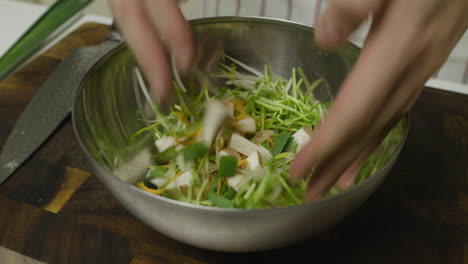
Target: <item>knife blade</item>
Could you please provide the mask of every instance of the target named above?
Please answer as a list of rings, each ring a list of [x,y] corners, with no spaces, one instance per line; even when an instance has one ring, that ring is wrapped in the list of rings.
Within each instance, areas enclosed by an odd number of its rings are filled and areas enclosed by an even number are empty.
[[[109,51],[120,44],[122,40],[113,25],[106,40],[97,46],[80,48],[75,50],[59,64],[56,69],[39,89],[29,103],[17,121],[14,127],[2,149],[0,156],[0,185],[20,167],[50,136],[65,119],[70,115],[74,91],[77,89],[85,75],[98,60]]]

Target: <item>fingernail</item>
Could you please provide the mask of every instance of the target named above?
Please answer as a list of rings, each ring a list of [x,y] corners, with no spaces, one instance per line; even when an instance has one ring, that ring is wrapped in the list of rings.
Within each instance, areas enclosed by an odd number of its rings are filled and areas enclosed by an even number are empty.
[[[150,81],[151,94],[153,98],[154,99],[155,99],[157,103],[160,103],[162,99],[164,96],[163,90],[161,85],[159,81],[157,80],[152,80],[154,81]]]
[[[306,195],[305,200],[306,201],[313,201],[321,199],[323,197],[323,193],[321,192],[319,192],[315,190],[309,190]]]
[[[357,169],[357,170],[352,167],[351,167],[347,169],[338,180],[336,183],[336,186],[342,190],[349,189],[347,188],[351,187],[355,180],[359,171],[359,169]]]
[[[153,80],[151,83],[151,94],[156,103],[160,110],[163,114],[167,114],[171,105],[172,105],[172,96],[168,90],[169,89],[165,89],[163,85],[161,84],[160,80],[156,79],[158,80]]]
[[[304,153],[300,152],[299,152],[291,164],[290,169],[290,178],[295,182],[300,182],[300,180],[308,175],[310,167],[309,166],[310,162],[309,157],[308,155],[304,155]]]
[[[298,184],[300,181],[301,177],[301,173],[299,173],[296,165],[294,165],[294,162],[293,162],[290,167],[290,181],[294,184]]]
[[[166,93],[162,94],[159,100],[158,105],[161,112],[161,113],[165,114],[169,114],[171,106],[174,104],[174,98],[171,93]]]
[[[183,55],[183,53],[178,53],[177,55],[176,53],[175,59],[176,67],[180,75],[183,76],[187,75],[189,71],[190,67],[190,58],[187,56]]]

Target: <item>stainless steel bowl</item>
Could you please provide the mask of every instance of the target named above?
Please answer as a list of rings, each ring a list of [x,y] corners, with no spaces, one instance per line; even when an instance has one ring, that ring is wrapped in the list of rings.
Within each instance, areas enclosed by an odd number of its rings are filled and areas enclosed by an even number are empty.
[[[154,152],[154,145],[151,136],[147,135],[129,143],[129,136],[146,124],[138,119],[147,114],[142,94],[136,84],[133,70],[136,64],[133,56],[124,44],[105,55],[88,73],[76,94],[73,107],[73,122],[76,134],[97,176],[129,212],[148,225],[171,238],[202,248],[231,252],[257,251],[282,247],[307,238],[337,223],[359,206],[379,187],[391,169],[404,142],[387,165],[363,182],[342,193],[319,201],[283,208],[250,210],[213,208],[188,204],[147,193],[132,185],[145,174]],[[261,18],[217,17],[190,21],[197,41],[212,37],[222,42],[226,53],[261,70],[265,63],[271,64],[273,72],[289,77],[291,67],[300,66],[308,76],[323,77],[326,81],[317,91],[316,97],[324,99],[334,95],[358,56],[360,50],[350,43],[337,53],[327,54],[317,48],[313,40],[313,28],[285,21]],[[201,49],[208,49],[211,45],[201,45]]]

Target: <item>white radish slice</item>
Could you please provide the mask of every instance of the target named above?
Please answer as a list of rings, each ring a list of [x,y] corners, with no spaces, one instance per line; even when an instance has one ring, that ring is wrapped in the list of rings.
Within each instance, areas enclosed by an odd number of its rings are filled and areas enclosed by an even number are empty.
[[[248,168],[251,170],[255,169],[259,167],[261,167],[260,155],[259,155],[258,151],[256,151],[252,154],[246,159],[248,164]]]
[[[245,118],[238,120],[235,125],[235,128],[241,132],[252,133],[256,131],[256,124],[255,119],[254,119],[251,117],[245,117]]]
[[[211,146],[215,138],[222,126],[224,122],[229,116],[227,111],[223,103],[218,100],[212,99],[207,103],[203,125],[203,140],[207,146]]]
[[[230,147],[236,151],[246,156],[249,156],[258,150],[258,146],[244,137],[236,133],[233,133],[230,140],[229,147]]]
[[[171,136],[163,136],[155,141],[155,145],[159,152],[160,153],[161,153],[174,146],[177,144],[176,138]]]

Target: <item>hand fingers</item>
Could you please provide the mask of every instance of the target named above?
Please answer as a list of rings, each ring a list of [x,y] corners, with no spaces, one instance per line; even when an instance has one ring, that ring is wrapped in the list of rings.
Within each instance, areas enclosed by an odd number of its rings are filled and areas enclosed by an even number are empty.
[[[401,116],[409,110],[418,97],[427,79],[444,63],[445,59],[449,54],[463,34],[465,29],[462,25],[458,26],[454,20],[450,26],[445,22],[441,25],[432,27],[432,30],[425,31],[425,30],[420,31],[420,36],[434,36],[439,28],[445,28],[446,32],[439,34],[439,37],[433,38],[419,38],[423,48],[416,48],[415,50],[407,49],[411,52],[416,54],[419,50],[419,55],[414,58],[415,63],[407,69],[398,82],[397,89],[393,92],[391,97],[387,100],[385,108],[393,108],[393,111],[384,111],[377,122],[375,122],[375,127],[377,128],[383,125],[385,121],[396,115]],[[449,21],[448,17],[441,17],[439,21],[445,21]],[[451,12],[446,13],[451,15]]]
[[[158,29],[160,37],[168,48],[170,52],[175,58],[178,70],[184,75],[189,69],[193,60],[194,54],[193,41],[189,25],[178,6],[178,1],[174,0],[145,0],[146,7],[151,18]]]
[[[338,48],[361,23],[368,18],[370,13],[378,12],[383,6],[385,1],[379,0],[332,0],[329,5],[320,18],[315,33],[316,43],[323,48],[331,49]]]
[[[349,187],[353,182],[362,165],[368,157],[378,145],[389,131],[398,121],[401,116],[407,112],[414,103],[423,87],[426,79],[443,63],[446,53],[446,51],[440,49],[440,45],[436,44],[427,48],[423,55],[417,58],[418,66],[410,69],[400,80],[398,84],[398,89],[393,93],[391,98],[385,102],[382,108],[383,110],[378,118],[370,129],[364,133],[361,139],[345,150],[339,156],[332,159],[324,160],[322,164],[317,168],[310,182],[310,187],[306,199],[311,200],[319,198],[333,185],[337,177],[342,175],[338,181],[337,186],[343,188]],[[364,144],[364,149],[356,160],[352,161],[354,156],[359,152]],[[447,49],[450,50],[452,47],[448,45]],[[346,169],[345,173],[341,174],[344,169]],[[366,146],[366,142],[372,143]]]
[[[140,67],[141,67],[152,89],[153,93],[158,100],[163,101],[167,100],[170,96],[171,75],[167,57],[158,36],[156,29],[153,24],[144,7],[143,0],[134,0],[130,1],[124,0],[115,0],[110,2],[110,6],[117,23],[123,34],[125,40],[135,55]]]
[[[292,177],[299,178],[303,177],[316,165],[324,159],[341,156],[340,149],[360,139],[379,114],[386,99],[395,87],[395,80],[398,80],[415,56],[405,52],[408,46],[412,45],[412,39],[408,37],[413,32],[403,32],[399,26],[386,26],[392,21],[382,21],[381,26],[375,29],[373,35],[369,39],[353,69],[341,87],[336,99],[322,124],[317,130],[313,139],[297,156],[291,167]],[[391,42],[387,39],[398,38],[399,42]]]
[[[411,68],[398,84],[399,88],[395,91],[390,99],[381,107],[385,109],[367,132],[367,135],[362,137],[361,141],[356,143],[351,148],[343,153],[338,159],[334,159],[333,162],[327,161],[315,171],[316,175],[311,179],[310,186],[306,199],[311,200],[319,198],[334,184],[334,180],[337,176],[341,175],[336,184],[340,189],[345,189],[352,185],[363,164],[381,142],[388,132],[410,108],[414,103],[419,95],[424,85],[425,80],[443,63],[444,52],[435,56],[430,56],[427,54],[437,54],[440,50],[440,45],[433,45],[417,59],[419,67],[415,67]],[[366,142],[371,142],[351,165],[347,167],[350,162],[350,158],[361,148],[361,144],[366,144]],[[346,169],[342,175],[340,171]],[[374,137],[377,133],[378,137]]]
[[[414,46],[412,37],[417,35],[415,27],[407,26],[403,29],[399,23],[406,22],[402,17],[407,19],[413,15],[409,12],[402,11],[386,17],[380,22],[378,27],[374,28],[373,34],[369,37],[360,57],[341,89],[325,120],[316,132],[313,140],[305,147],[300,152],[291,166],[291,176],[298,178],[305,176],[312,168],[316,167],[310,182],[309,199],[319,197],[332,186],[335,181],[363,150],[368,142],[384,131],[385,127],[398,112],[399,104],[388,107],[387,101],[392,95],[395,89],[406,90],[400,86],[402,78],[415,60],[424,51]],[[403,91],[401,96],[407,96],[407,91]],[[387,41],[394,38],[399,40],[393,42]],[[374,124],[378,120],[380,124]]]
[[[324,196],[327,192],[334,184],[337,180],[339,175],[342,175],[345,170],[362,151],[362,142],[358,146],[354,146],[339,154],[340,156],[339,158],[335,158],[332,162],[327,158],[316,167],[311,178],[309,182],[309,188],[306,195],[305,199],[308,201],[315,200]]]
[[[311,179],[307,197],[308,200],[313,200],[322,197],[333,185],[339,176],[337,186],[344,189],[352,185],[361,167],[367,159],[377,147],[390,130],[399,120],[402,115],[407,112],[416,99],[424,84],[425,72],[427,72],[430,64],[424,66],[416,67],[409,71],[407,76],[419,76],[416,81],[410,78],[402,78],[400,83],[395,84],[400,88],[393,93],[393,96],[382,105],[382,110],[379,116],[368,129],[362,132],[362,137],[345,148],[339,156],[323,160]],[[422,64],[428,61],[421,60]],[[426,58],[431,59],[427,55]],[[357,155],[358,159],[354,159]]]
[[[422,1],[392,1],[383,17],[378,17],[366,42],[359,60],[341,88],[337,97],[325,120],[316,132],[312,141],[298,154],[291,167],[291,176],[298,178],[303,177],[314,168],[314,174],[310,181],[310,186],[307,199],[315,199],[323,195],[352,162],[360,163],[355,159],[359,154],[364,155],[368,142],[372,142],[382,134],[386,134],[392,124],[396,123],[397,119],[409,109],[418,96],[426,80],[442,63],[456,42],[453,38],[458,39],[466,28],[461,25],[446,23],[447,19],[437,17],[437,22],[431,21],[434,17],[434,10],[430,9],[425,10],[421,16],[415,19],[411,11],[420,5],[427,9],[426,3]],[[452,31],[449,39],[438,38],[433,34],[440,30],[447,30]],[[452,15],[457,14],[457,10],[447,10],[441,14]],[[424,23],[430,21],[430,28]],[[436,8],[438,3],[431,3]]]
[[[350,167],[348,167],[335,184],[339,189],[343,190],[347,189],[352,186],[356,179],[362,167],[370,155],[376,150],[380,143],[383,137],[380,137],[375,140],[373,140],[369,146],[367,146],[361,154],[359,154],[358,158],[352,163]]]

